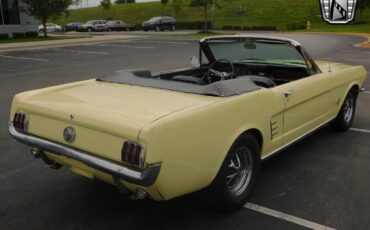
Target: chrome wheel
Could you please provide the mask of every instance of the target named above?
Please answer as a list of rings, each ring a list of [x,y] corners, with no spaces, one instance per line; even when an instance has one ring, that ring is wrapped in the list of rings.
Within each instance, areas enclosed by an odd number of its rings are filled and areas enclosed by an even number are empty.
[[[249,149],[244,147],[240,147],[242,148],[237,149],[231,158],[229,162],[228,167],[226,179],[227,185],[230,192],[233,196],[240,196],[246,189],[251,179],[253,166],[253,159],[252,154]]]
[[[346,123],[350,123],[352,119],[354,110],[354,99],[353,94],[348,94],[348,95],[344,103],[344,119]]]

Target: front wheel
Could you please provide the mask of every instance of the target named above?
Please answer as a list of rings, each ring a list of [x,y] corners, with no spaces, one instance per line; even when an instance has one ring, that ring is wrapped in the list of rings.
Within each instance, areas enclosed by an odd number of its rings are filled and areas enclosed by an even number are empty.
[[[334,128],[339,131],[347,131],[352,125],[354,119],[356,107],[357,94],[355,89],[351,89],[347,95],[339,112],[337,116],[333,122],[332,123],[333,128]]]
[[[260,166],[260,149],[259,144],[255,136],[249,133],[247,133],[241,137],[233,144],[216,177],[212,183],[204,192],[204,199],[212,206],[223,211],[233,211],[242,207],[249,197],[254,186]]]

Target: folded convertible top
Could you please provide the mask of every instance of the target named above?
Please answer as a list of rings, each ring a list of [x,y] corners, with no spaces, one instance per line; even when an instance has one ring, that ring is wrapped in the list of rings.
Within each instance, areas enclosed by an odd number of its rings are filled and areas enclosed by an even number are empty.
[[[188,93],[198,94],[202,95],[222,97],[227,97],[242,94],[248,92],[254,91],[260,89],[261,87],[256,85],[248,76],[242,76],[234,79],[215,82],[211,84],[205,85],[199,85],[188,83],[171,80],[156,78],[152,78],[150,71],[139,69],[141,70],[119,71],[115,74],[107,76],[100,77],[96,79],[97,81],[124,84],[170,90]]]

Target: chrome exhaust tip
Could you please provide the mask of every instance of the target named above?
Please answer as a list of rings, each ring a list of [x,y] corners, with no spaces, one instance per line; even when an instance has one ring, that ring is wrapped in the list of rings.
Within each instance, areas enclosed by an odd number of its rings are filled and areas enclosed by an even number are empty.
[[[144,190],[140,188],[139,187],[136,191],[136,193],[130,195],[129,198],[132,200],[143,200],[149,197],[149,194]]]
[[[63,165],[57,163],[47,158],[47,157],[43,151],[39,149],[32,148],[31,150],[31,154],[35,159],[41,158],[43,161],[49,168],[54,169],[58,169],[62,167]]]
[[[42,155],[42,151],[41,151],[38,149],[31,149],[31,154],[35,159],[36,157],[36,159],[41,157]]]

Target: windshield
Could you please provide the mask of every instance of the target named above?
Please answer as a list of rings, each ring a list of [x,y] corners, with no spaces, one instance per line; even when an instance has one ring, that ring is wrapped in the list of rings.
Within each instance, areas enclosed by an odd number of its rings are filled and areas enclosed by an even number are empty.
[[[149,22],[154,22],[160,20],[161,17],[154,17],[150,19]]]
[[[250,62],[257,63],[289,64],[292,65],[307,65],[305,59],[297,49],[292,45],[285,41],[262,39],[253,39],[246,38],[242,39],[223,39],[211,40],[207,42],[208,45],[213,55],[216,60],[222,59],[226,59],[233,62],[246,63]]]
[[[96,21],[87,21],[86,24],[92,24]]]

